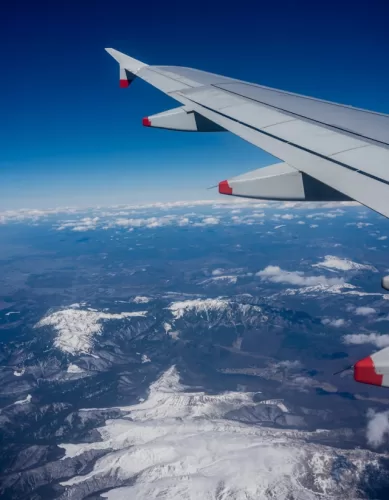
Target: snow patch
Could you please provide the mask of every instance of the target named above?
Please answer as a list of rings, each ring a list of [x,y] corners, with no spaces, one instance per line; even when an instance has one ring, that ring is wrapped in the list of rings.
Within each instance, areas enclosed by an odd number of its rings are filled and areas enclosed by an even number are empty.
[[[150,302],[151,299],[149,297],[143,296],[136,296],[133,300],[133,302],[138,304],[142,304]]]
[[[310,286],[297,289],[287,289],[279,294],[282,295],[299,295],[316,296],[319,294],[326,293],[333,294],[352,295],[362,297],[369,296],[373,296],[380,297],[385,300],[389,300],[389,296],[386,294],[371,292],[365,292],[361,291],[355,286],[348,283],[344,283],[343,285],[332,285],[328,286],[324,284],[319,284],[314,286]]]
[[[81,309],[79,304],[73,304],[70,308],[61,310],[50,314],[39,321],[34,328],[40,328],[46,326],[52,326],[57,333],[57,335],[54,341],[54,346],[66,353],[75,354],[82,352],[87,353],[91,351],[93,343],[93,337],[102,333],[102,323],[106,320],[120,320],[135,317],[145,317],[148,311],[130,312],[126,312],[114,314],[87,309]]]
[[[26,398],[22,400],[19,400],[13,403],[14,405],[18,405],[30,403],[32,399],[32,397],[29,393]]]
[[[69,364],[68,368],[67,369],[67,373],[82,373],[85,371],[82,369],[77,365],[73,364]]]
[[[325,256],[323,261],[312,265],[312,267],[319,267],[323,268],[334,269],[342,271],[359,270],[368,270],[374,272],[378,272],[376,268],[370,265],[357,263],[352,261],[352,260],[341,258],[334,256],[328,255]]]
[[[25,373],[25,368],[23,368],[19,370],[16,370],[13,372],[14,376],[20,377],[21,376]]]
[[[177,339],[179,336],[179,332],[175,331],[172,330],[172,325],[168,323],[165,322],[163,325],[164,329],[166,334],[171,336],[173,339]]]
[[[215,276],[199,282],[200,285],[216,283],[217,284],[221,284],[219,283],[225,284],[229,283],[232,284],[236,284],[238,279],[238,277],[237,276],[229,275],[225,275],[221,276]]]
[[[143,354],[141,358],[141,360],[142,364],[146,363],[151,362],[151,360],[147,355]]]
[[[213,299],[209,298],[205,299],[197,299],[182,301],[172,302],[168,308],[172,313],[172,314],[175,319],[179,319],[183,317],[187,312],[193,311],[197,313],[207,313],[210,311],[223,311],[229,308],[229,300],[220,298]]]

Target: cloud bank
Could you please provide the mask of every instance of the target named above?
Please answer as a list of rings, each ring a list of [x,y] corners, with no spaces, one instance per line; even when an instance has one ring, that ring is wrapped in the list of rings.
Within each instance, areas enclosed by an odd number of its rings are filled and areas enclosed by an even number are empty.
[[[304,272],[296,271],[287,271],[282,269],[278,266],[273,266],[271,265],[256,273],[256,276],[260,277],[262,281],[269,281],[275,283],[280,283],[301,286],[310,286],[319,284],[331,286],[332,285],[340,285],[344,284],[344,280],[340,278],[328,278],[322,275],[316,276],[307,276]]]
[[[370,445],[376,448],[386,443],[389,432],[389,411],[379,412],[369,409],[367,416],[368,422],[366,432],[366,437],[369,444]]]
[[[389,346],[389,335],[385,334],[381,335],[377,333],[371,333],[367,334],[361,333],[359,334],[351,334],[343,336],[343,342],[346,344],[353,344],[357,345],[364,344],[370,344],[374,345],[378,348],[383,348]]]

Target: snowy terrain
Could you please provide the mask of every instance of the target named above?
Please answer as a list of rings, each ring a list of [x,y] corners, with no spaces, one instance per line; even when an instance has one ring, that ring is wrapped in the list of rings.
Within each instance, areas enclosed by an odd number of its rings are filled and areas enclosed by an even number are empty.
[[[255,405],[252,393],[228,392],[217,395],[208,395],[203,392],[190,392],[179,382],[179,375],[173,366],[151,385],[148,397],[145,401],[120,409],[127,414],[121,419],[109,420],[98,430],[102,440],[91,443],[59,445],[66,451],[65,458],[81,456],[96,450],[105,450],[105,455],[98,459],[89,473],[77,476],[61,483],[66,489],[61,498],[77,498],[78,489],[93,491],[96,484],[109,484],[114,476],[116,486],[102,495],[110,500],[139,499],[201,500],[205,499],[256,500],[260,498],[274,498],[278,500],[294,498],[305,500],[339,498],[348,499],[359,498],[358,482],[367,467],[378,468],[378,454],[363,450],[343,450],[310,443],[309,438],[316,434],[294,430],[284,430],[244,424],[227,418],[230,411]],[[257,404],[281,405],[283,411],[288,411],[281,401],[269,400]]]
[[[350,370],[334,374],[388,344],[389,295],[380,288],[380,276],[388,273],[387,221],[361,207],[332,204],[230,202],[200,202],[43,211],[29,210],[0,213],[0,334],[0,497],[9,500],[77,500],[102,498],[121,499],[247,500],[362,499],[386,500],[389,496],[389,398],[384,389],[355,383]]]
[[[91,351],[93,344],[93,337],[102,333],[102,327],[101,323],[106,320],[118,320],[137,317],[146,317],[147,311],[127,312],[115,314],[98,311],[90,308],[84,309],[78,304],[73,304],[71,307],[54,312],[41,319],[34,327],[39,328],[46,326],[52,326],[57,333],[54,343],[55,347],[63,351],[74,355],[81,352],[87,353]]]
[[[340,258],[335,256],[330,255],[326,255],[323,261],[312,265],[312,267],[317,267],[326,268],[332,270],[348,271],[355,270],[359,271],[363,270],[364,271],[368,271],[377,272],[377,270],[374,266],[370,265],[362,264],[355,262],[349,259]]]

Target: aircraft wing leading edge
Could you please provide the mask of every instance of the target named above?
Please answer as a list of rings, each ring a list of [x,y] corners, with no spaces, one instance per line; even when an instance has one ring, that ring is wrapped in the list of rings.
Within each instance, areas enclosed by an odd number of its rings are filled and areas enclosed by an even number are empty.
[[[219,183],[220,194],[262,199],[282,200],[331,201],[354,200],[389,218],[389,116],[262,86],[190,68],[171,66],[150,66],[109,47],[107,51],[119,64],[120,87],[128,87],[135,78],[139,78],[154,86],[180,103],[180,107],[142,119],[145,126],[192,132],[214,132],[229,131],[278,158],[281,162]],[[359,382],[389,386],[389,347],[360,361],[354,367],[354,377]]]

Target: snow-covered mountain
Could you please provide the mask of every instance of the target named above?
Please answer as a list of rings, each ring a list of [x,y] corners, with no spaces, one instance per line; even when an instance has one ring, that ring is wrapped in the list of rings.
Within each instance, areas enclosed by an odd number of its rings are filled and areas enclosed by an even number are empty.
[[[84,498],[86,494],[105,490],[102,496],[111,500],[138,499],[182,499],[193,500],[208,499],[255,500],[263,498],[311,500],[341,498],[346,499],[365,498],[359,484],[369,470],[380,476],[379,455],[365,450],[342,450],[310,442],[316,435],[327,431],[308,432],[293,430],[280,430],[227,419],[230,411],[258,405],[274,405],[274,401],[254,402],[252,393],[230,392],[214,395],[191,391],[180,383],[177,369],[173,366],[151,385],[147,399],[134,405],[120,408],[124,417],[106,421],[104,426],[98,428],[100,439],[94,442],[77,444],[64,443],[60,445],[65,451],[63,461],[88,456],[94,457],[98,450],[100,458],[90,463],[90,471],[61,482],[65,488],[60,499]]]
[[[378,272],[376,268],[369,264],[363,264],[355,262],[350,259],[344,258],[340,258],[336,256],[330,255],[325,255],[324,260],[316,264],[313,264],[312,267],[326,268],[331,270],[348,271],[367,271]]]
[[[54,328],[57,334],[54,344],[58,349],[71,354],[76,354],[82,352],[87,353],[92,350],[93,341],[93,337],[101,334],[102,330],[101,322],[109,320],[119,320],[136,317],[146,317],[147,311],[127,312],[116,314],[109,313],[90,308],[81,308],[80,304],[74,304],[67,308],[58,311],[49,313],[36,324],[34,328],[40,328],[46,326],[50,326]]]

